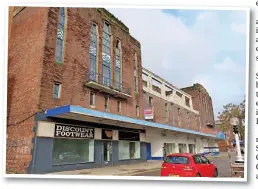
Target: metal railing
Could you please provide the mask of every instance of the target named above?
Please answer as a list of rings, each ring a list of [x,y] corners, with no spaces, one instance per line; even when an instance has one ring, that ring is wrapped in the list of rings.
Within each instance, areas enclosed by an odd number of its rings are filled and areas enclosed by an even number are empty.
[[[104,76],[101,74],[96,73],[91,71],[86,73],[86,82],[88,82],[92,81],[99,84],[110,88],[111,89],[119,91],[119,92],[124,93],[130,95],[131,95],[131,89],[127,83],[123,82],[122,83],[105,76]]]

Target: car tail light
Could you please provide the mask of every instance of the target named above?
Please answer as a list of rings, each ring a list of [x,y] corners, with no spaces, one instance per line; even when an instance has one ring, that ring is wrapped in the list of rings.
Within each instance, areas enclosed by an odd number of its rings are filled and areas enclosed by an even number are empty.
[[[190,171],[194,170],[194,168],[190,166],[185,166],[184,169],[186,171]]]
[[[162,168],[167,168],[166,164],[162,164]]]

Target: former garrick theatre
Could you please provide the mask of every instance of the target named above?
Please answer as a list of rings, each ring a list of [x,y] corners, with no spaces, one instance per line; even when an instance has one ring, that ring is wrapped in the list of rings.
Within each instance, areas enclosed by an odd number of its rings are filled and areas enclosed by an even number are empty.
[[[209,133],[204,129],[200,130],[197,120],[200,113],[192,108],[191,96],[181,92],[181,101],[173,101],[175,92],[164,91],[165,87],[158,91],[154,82],[148,82],[143,95],[141,51],[141,43],[131,36],[129,28],[107,10],[100,8],[29,7],[14,7],[10,12],[9,33],[8,70],[7,155],[7,173],[24,173],[41,174],[69,170],[83,169],[134,163],[163,158],[163,147],[169,152],[201,152],[207,149],[216,148],[217,134]],[[164,107],[169,108],[172,102],[175,108],[175,116],[169,110],[166,118],[158,120],[154,117],[159,113],[163,115]],[[192,120],[185,125],[184,110],[189,110]],[[183,106],[185,97],[189,98],[188,105]],[[164,103],[157,98],[164,97]],[[178,125],[177,117],[183,123]],[[144,108],[144,104],[151,105]],[[180,109],[181,114],[176,113]],[[149,113],[144,116],[144,112]]]

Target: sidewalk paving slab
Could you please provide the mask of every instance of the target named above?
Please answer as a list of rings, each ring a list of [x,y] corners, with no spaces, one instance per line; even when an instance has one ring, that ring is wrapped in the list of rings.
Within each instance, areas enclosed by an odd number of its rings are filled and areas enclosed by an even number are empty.
[[[151,170],[160,169],[163,161],[152,160],[154,161],[150,161],[139,163],[130,164],[124,165],[120,165],[104,167],[99,168],[85,169],[70,171],[66,171],[50,173],[47,174],[64,175],[78,175],[76,174],[85,175],[102,175],[107,176],[105,175],[120,176],[124,176],[140,172],[143,172]]]

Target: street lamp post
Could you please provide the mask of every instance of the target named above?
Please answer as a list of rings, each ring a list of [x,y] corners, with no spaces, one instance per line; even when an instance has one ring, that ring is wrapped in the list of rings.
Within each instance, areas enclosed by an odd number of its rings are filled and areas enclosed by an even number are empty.
[[[235,163],[244,163],[244,160],[242,156],[240,148],[240,144],[238,132],[239,119],[235,117],[234,117],[230,119],[230,123],[233,127],[233,132],[235,136],[236,147],[237,149],[237,154],[236,158]]]

